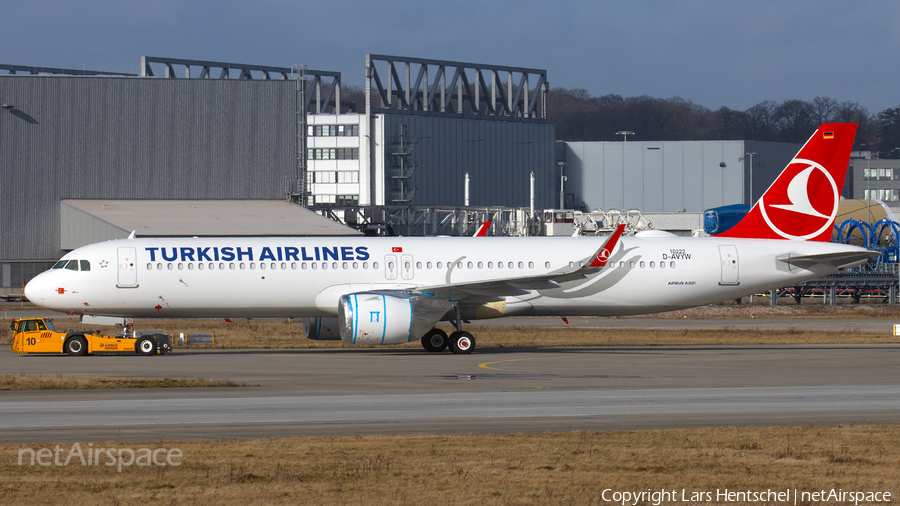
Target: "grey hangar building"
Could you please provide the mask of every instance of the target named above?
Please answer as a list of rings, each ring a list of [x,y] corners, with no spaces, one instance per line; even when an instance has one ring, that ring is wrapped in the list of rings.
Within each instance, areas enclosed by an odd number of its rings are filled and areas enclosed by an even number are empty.
[[[526,217],[536,209],[639,209],[646,213],[702,213],[703,209],[757,199],[796,152],[798,145],[741,141],[645,142],[558,142],[547,112],[548,71],[540,69],[366,54],[364,109],[344,97],[340,72],[152,57],[142,57],[141,76],[0,64],[0,144],[0,294],[18,294],[25,283],[70,250],[93,242],[126,237],[133,231],[139,236],[288,235],[340,235],[361,233],[321,215],[356,222],[371,208],[433,210],[418,234],[440,234],[437,209],[465,218],[500,208]]]

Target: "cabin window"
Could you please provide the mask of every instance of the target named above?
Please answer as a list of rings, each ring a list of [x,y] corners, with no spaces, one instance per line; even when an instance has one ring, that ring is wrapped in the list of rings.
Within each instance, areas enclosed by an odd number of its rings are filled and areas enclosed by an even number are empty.
[[[215,264],[213,263],[209,263],[208,266],[209,270],[214,270],[215,268]]]
[[[347,262],[343,262],[342,267],[345,271],[346,270],[349,268],[349,263]]]
[[[146,268],[148,269],[146,270],[152,270],[153,266],[152,263],[148,263]]]
[[[437,262],[436,267],[437,269],[441,269],[442,267],[442,262]]]
[[[311,269],[316,270],[317,268],[317,264],[313,262],[311,262],[310,265]]]
[[[473,267],[473,262],[469,261],[468,263],[467,261],[467,268],[472,269]]]
[[[374,270],[379,268],[379,266],[378,262],[373,262],[372,266]],[[364,265],[365,267],[365,262]]]
[[[261,262],[260,264],[260,268],[261,270],[265,270],[266,268],[266,264]]]
[[[674,261],[670,261],[670,268],[675,268],[675,263]]]
[[[199,270],[203,270],[205,269],[205,265],[199,262],[197,266]]]
[[[183,270],[184,268],[184,264],[182,263],[178,263],[178,270]]]
[[[355,271],[356,270],[359,268],[359,263],[357,262],[353,262],[352,267]]]
[[[458,261],[457,268],[462,269],[464,265],[463,262],[460,261],[459,263]]]
[[[655,268],[655,261],[651,261],[649,264],[650,269]]]
[[[246,270],[246,264],[242,262],[239,265],[240,270]]]
[[[233,262],[229,264],[229,269],[231,270],[235,270],[236,266]]]
[[[193,263],[189,263],[188,265],[187,263],[188,270],[192,270],[194,269],[194,265]]]
[[[504,266],[503,262],[498,262],[497,266],[499,269],[503,269],[504,267]]]
[[[157,270],[162,270],[163,266],[163,264],[161,263],[157,263]]]
[[[301,265],[301,269],[304,270],[308,269],[307,268],[307,265],[304,261]]]
[[[174,264],[170,263],[167,263],[167,269],[169,270],[173,270],[174,268]]]
[[[493,267],[493,262],[489,261],[487,264],[488,269],[492,269]]]
[[[323,270],[327,270],[328,266],[327,262],[322,262],[322,264],[321,266]]]
[[[546,262],[545,263],[545,267],[546,269],[550,269],[551,265],[549,261],[548,261]]]
[[[534,262],[532,261],[531,260],[528,264],[528,268],[531,269],[535,268],[534,267]]]
[[[297,268],[297,264],[296,262],[292,262],[291,264],[291,268],[292,270],[296,270]]]
[[[635,263],[636,262],[633,261],[629,262],[629,268],[635,268]]]
[[[281,264],[281,268],[282,270],[286,270],[287,268],[287,264],[286,262],[282,262]],[[273,270],[275,268],[275,264],[273,262],[272,266]]]
[[[660,263],[660,268],[664,268],[666,267],[666,263],[663,261],[661,262]]]
[[[332,264],[332,268],[336,270],[338,268],[338,264],[337,262],[333,262]]]
[[[514,267],[514,263],[510,261],[509,263],[508,261],[508,267],[509,269],[513,269]]]
[[[422,269],[422,264],[421,262],[417,262],[416,264],[416,268],[418,269]]]
[[[643,269],[644,267],[645,269],[645,263],[646,262],[642,261],[639,263],[639,267]]]

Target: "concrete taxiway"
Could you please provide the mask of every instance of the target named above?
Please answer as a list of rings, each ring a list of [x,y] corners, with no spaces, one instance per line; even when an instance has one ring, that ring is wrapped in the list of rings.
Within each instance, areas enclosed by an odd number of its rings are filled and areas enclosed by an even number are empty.
[[[84,376],[202,378],[228,380],[259,386],[195,388],[101,390],[11,391],[0,393],[0,443],[176,440],[370,434],[524,432],[647,428],[856,423],[896,423],[900,418],[900,385],[897,380],[900,344],[878,345],[818,345],[551,348],[480,348],[472,355],[432,354],[413,348],[306,350],[182,350],[160,357],[120,356],[23,356],[9,353],[9,346],[0,347],[0,370],[5,374]]]

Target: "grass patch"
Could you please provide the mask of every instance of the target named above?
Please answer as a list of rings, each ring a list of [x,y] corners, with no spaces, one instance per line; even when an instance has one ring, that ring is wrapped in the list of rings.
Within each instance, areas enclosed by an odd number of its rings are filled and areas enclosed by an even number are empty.
[[[260,386],[238,383],[228,380],[223,381],[202,379],[146,378],[77,377],[51,376],[3,375],[0,378],[0,390],[51,390],[74,389],[109,389],[132,388],[168,388]]]
[[[794,326],[784,330],[761,330],[725,328],[721,329],[596,329],[574,328],[487,327],[469,328],[475,335],[479,348],[502,347],[618,346],[733,345],[760,344],[836,344],[899,343],[900,337],[892,335],[889,327],[882,333],[865,333],[836,321],[833,331],[825,332],[804,330],[802,320],[798,320]],[[175,354],[180,346],[177,342],[178,333],[212,332],[216,333],[216,345],[191,346],[190,349],[317,349],[351,347],[339,341],[316,341],[306,339],[300,319],[278,321],[246,320],[229,323],[220,321],[179,319],[163,320],[142,320],[135,320],[135,328],[158,330],[176,335]],[[59,319],[54,322],[59,331],[92,331],[98,329],[70,320]],[[399,347],[421,348],[421,343],[415,341]],[[449,333],[454,329],[445,323],[438,325]],[[356,349],[365,346],[353,345]],[[369,348],[380,348],[376,344]]]
[[[9,504],[56,504],[64,492],[67,503],[141,504],[364,504],[368,505],[405,504],[463,505],[476,504],[606,504],[601,495],[604,489],[623,491],[670,490],[715,493],[717,489],[764,491],[768,489],[890,491],[895,498],[900,488],[900,426],[854,426],[820,427],[809,426],[782,428],[730,428],[494,435],[400,436],[341,437],[145,443],[93,443],[93,448],[179,448],[183,454],[180,467],[126,466],[120,474],[114,466],[36,466],[16,464],[19,448],[53,448],[57,445],[0,445],[0,493]],[[71,445],[59,445],[65,453]]]
[[[724,319],[723,329],[705,330],[679,329],[591,329],[564,327],[554,328],[504,327],[468,327],[475,335],[479,347],[592,346],[643,346],[781,344],[836,344],[899,343],[900,337],[892,336],[889,324],[882,333],[862,333],[847,320],[855,318],[900,319],[900,306],[887,304],[829,305],[736,305],[732,303],[700,307],[646,316],[641,318],[706,319]],[[236,320],[232,323],[216,320],[174,319],[137,319],[134,327],[143,330],[157,330],[175,335],[176,351],[179,346],[178,333],[216,333],[216,344],[189,347],[193,349],[213,348],[220,349],[307,349],[348,347],[339,341],[316,341],[305,339],[301,319],[269,320]],[[749,330],[729,328],[726,321],[731,318],[795,319],[790,328],[783,330]],[[58,331],[97,331],[108,335],[117,333],[116,327],[95,327],[81,324],[75,319],[58,318],[54,322]],[[804,330],[805,318],[834,319],[834,330],[826,332]],[[0,332],[0,344],[12,344],[12,332]],[[446,322],[438,325],[451,333],[452,329]],[[403,346],[420,349],[420,344],[415,342]],[[598,326],[602,326],[604,319],[595,317]]]

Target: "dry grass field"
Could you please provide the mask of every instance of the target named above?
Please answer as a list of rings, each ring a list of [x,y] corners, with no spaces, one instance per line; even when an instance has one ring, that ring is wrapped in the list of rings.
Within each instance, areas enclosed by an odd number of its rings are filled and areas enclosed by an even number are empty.
[[[256,440],[220,442],[94,443],[91,448],[180,449],[180,467],[168,466],[107,466],[107,455],[99,466],[84,466],[74,457],[68,466],[33,466],[26,455],[23,465],[18,465],[20,449],[54,449],[54,445],[0,445],[0,502],[7,504],[85,504],[250,505],[254,504],[457,505],[568,505],[613,504],[603,500],[603,490],[638,492],[677,491],[677,499],[662,504],[725,503],[721,501],[681,501],[681,494],[724,491],[831,491],[892,492],[892,503],[900,492],[900,426],[806,427],[784,428],[731,428],[688,430],[589,432],[540,434],[424,436],[385,436]],[[63,462],[72,445],[60,445]],[[635,504],[654,504],[651,496]],[[737,500],[727,504],[760,504]],[[796,504],[819,503],[808,498]]]
[[[568,328],[545,329],[521,327],[485,327],[477,329],[478,347],[598,346],[713,345],[774,344],[824,344],[895,343],[900,341],[887,330],[881,334],[864,333],[841,321],[857,318],[900,319],[900,307],[884,304],[838,305],[784,305],[773,307],[760,304],[722,304],[644,316],[639,318],[711,319],[750,318],[774,318],[795,320],[791,327],[782,331],[743,330],[731,329],[725,323],[724,330],[677,330],[667,331],[632,329],[590,329]],[[236,320],[232,323],[216,320],[167,319],[162,320],[135,320],[135,327],[144,330],[159,330],[170,334],[212,332],[216,334],[216,344],[211,348],[332,348],[345,346],[339,341],[312,341],[304,337],[301,319],[276,321],[268,320]],[[59,318],[54,322],[59,331],[96,330],[105,333],[115,333],[114,327],[96,328],[80,324],[76,320]],[[803,321],[807,318],[826,318],[835,320],[834,332],[810,332],[804,330]],[[12,344],[12,333],[0,331],[0,344]],[[600,327],[605,318],[595,318]],[[406,346],[418,348],[420,343],[412,343]],[[450,332],[451,327],[444,322],[443,327]]]
[[[69,389],[107,389],[130,388],[174,388],[197,387],[223,387],[252,386],[228,381],[209,380],[203,379],[148,378],[122,378],[61,376],[4,375],[0,377],[0,390],[46,390]]]

